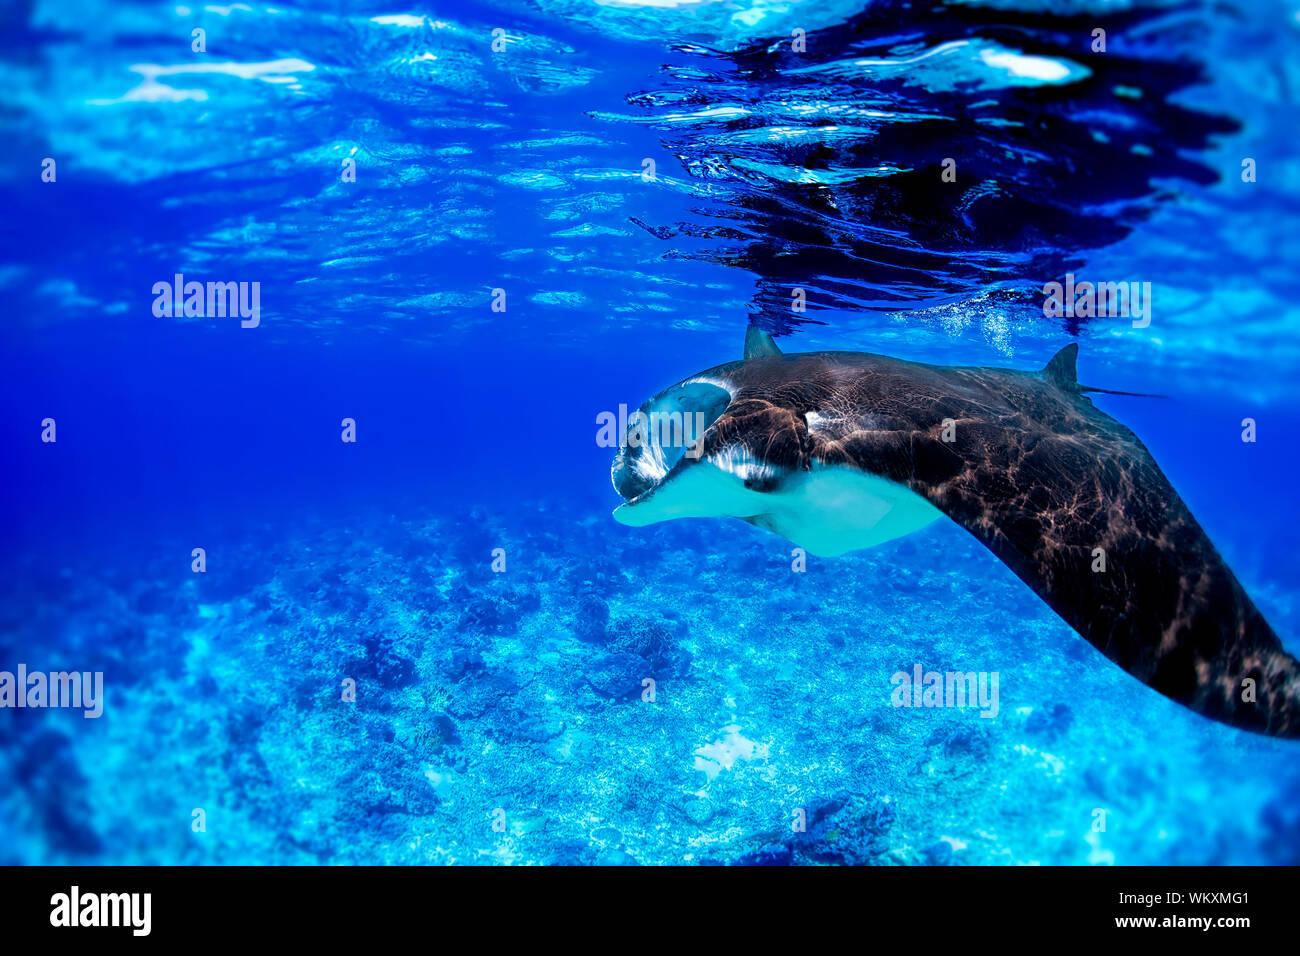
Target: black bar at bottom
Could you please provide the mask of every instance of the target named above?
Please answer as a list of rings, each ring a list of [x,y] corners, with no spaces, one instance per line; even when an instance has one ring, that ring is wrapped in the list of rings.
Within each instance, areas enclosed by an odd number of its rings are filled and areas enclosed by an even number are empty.
[[[79,943],[106,940],[212,944],[282,939],[296,944],[374,942],[400,932],[439,947],[483,935],[485,942],[517,934],[579,933],[594,947],[622,925],[627,939],[677,937],[728,941],[787,921],[814,942],[823,932],[850,933],[864,941],[901,931],[909,939],[1027,940],[1096,938],[1177,939],[1193,934],[1228,944],[1281,936],[1296,888],[1296,870],[1280,868],[931,868],[818,869],[777,876],[757,869],[679,868],[670,873],[648,869],[595,874],[578,869],[506,871],[502,869],[232,868],[11,868],[0,871],[0,922],[7,941],[77,935]]]

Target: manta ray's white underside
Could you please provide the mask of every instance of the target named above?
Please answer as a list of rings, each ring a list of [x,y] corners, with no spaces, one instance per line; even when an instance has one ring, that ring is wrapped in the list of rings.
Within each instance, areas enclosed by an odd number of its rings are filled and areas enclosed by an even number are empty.
[[[759,491],[745,487],[743,479],[705,459],[677,473],[644,499],[621,505],[613,512],[616,519],[626,525],[638,527],[676,518],[730,516],[744,519],[781,535],[811,553],[821,556],[833,556],[883,543],[921,529],[943,515],[941,511],[910,489],[880,477],[842,466],[819,467],[787,477],[775,491]]]

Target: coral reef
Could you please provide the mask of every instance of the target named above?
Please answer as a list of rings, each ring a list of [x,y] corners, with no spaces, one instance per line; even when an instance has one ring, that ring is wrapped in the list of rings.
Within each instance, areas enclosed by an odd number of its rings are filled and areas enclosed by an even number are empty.
[[[955,528],[937,527],[911,539],[794,571],[780,540],[735,523],[670,524],[619,537],[582,508],[555,504],[514,513],[356,517],[345,530],[320,519],[236,532],[211,546],[210,571],[196,575],[166,552],[131,555],[130,573],[92,554],[58,572],[23,563],[9,569],[0,599],[3,656],[105,671],[105,716],[94,721],[65,710],[8,711],[0,728],[0,863],[442,863],[876,865],[1297,862],[1299,773],[1285,743],[1250,736],[1199,718],[1142,687],[1089,649]],[[893,707],[891,676],[919,664],[925,669],[1001,672],[999,711],[988,718],[972,707]],[[492,571],[494,548],[511,555],[507,571]]]

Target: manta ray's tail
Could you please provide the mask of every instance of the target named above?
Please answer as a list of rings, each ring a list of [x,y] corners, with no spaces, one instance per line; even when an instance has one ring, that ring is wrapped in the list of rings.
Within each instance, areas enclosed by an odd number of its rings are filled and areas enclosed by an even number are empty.
[[[1168,398],[1165,395],[1156,393],[1146,393],[1107,389],[1098,387],[1079,385],[1078,390],[1084,393],[1101,393],[1115,395],[1157,398]]]
[[[1075,376],[1075,368],[1078,351],[1078,343],[1071,343],[1059,351],[1049,362],[1043,370],[1043,376],[1065,390],[1081,393],[1101,393],[1115,395],[1156,398],[1168,398],[1161,394],[1115,390],[1079,384]]]

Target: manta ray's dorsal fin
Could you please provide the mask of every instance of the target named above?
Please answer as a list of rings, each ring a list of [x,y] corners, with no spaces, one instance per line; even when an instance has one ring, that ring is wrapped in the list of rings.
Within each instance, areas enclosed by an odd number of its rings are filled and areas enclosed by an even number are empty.
[[[1078,343],[1070,343],[1055,354],[1049,361],[1043,370],[1043,374],[1046,379],[1066,391],[1077,391],[1079,387],[1077,377],[1076,365],[1078,352]]]
[[[747,329],[744,346],[744,360],[770,356],[778,356],[782,354],[770,335],[755,326],[750,325]]]

